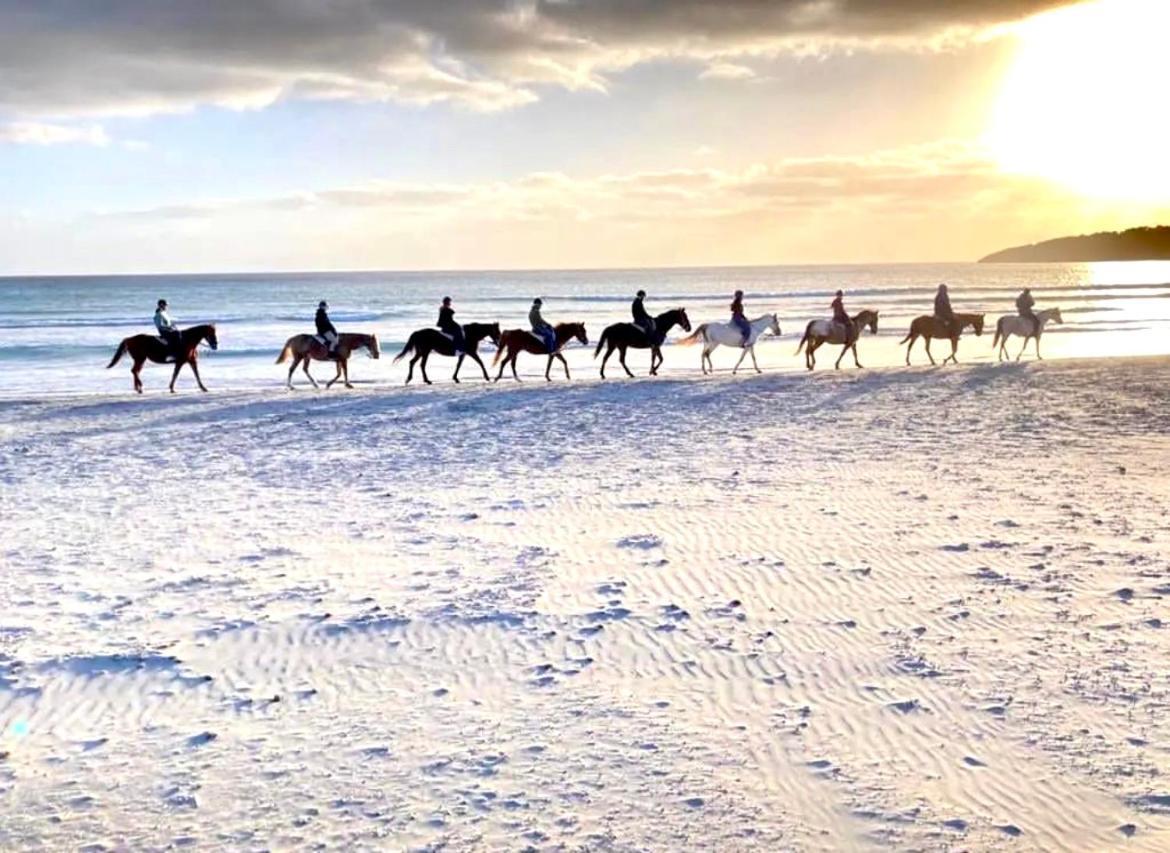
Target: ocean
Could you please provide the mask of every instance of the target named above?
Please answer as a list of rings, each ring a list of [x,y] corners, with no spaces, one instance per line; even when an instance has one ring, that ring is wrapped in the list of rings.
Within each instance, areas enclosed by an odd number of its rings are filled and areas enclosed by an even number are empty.
[[[637,289],[646,289],[650,313],[685,306],[693,324],[727,320],[731,291],[742,288],[749,316],[778,312],[784,338],[765,340],[757,349],[761,366],[769,370],[802,370],[804,361],[794,351],[807,321],[827,316],[832,292],[841,287],[851,312],[870,307],[881,312],[878,338],[866,337],[859,346],[865,366],[888,368],[903,364],[897,344],[914,316],[930,312],[936,284],[948,282],[955,310],[989,313],[984,339],[964,338],[960,351],[962,361],[991,361],[994,317],[1014,311],[1014,297],[1023,286],[1031,286],[1039,308],[1061,307],[1065,322],[1046,331],[1043,354],[1052,357],[1095,357],[1170,353],[1170,262],[1000,265],[958,264],[741,267],[722,268],[495,272],[383,272],[0,278],[0,397],[39,397],[68,394],[125,394],[131,390],[128,363],[105,369],[121,338],[151,329],[155,301],[166,297],[180,326],[216,322],[221,348],[200,356],[204,379],[211,389],[279,389],[287,369],[273,363],[287,337],[312,329],[315,306],[322,298],[330,302],[332,319],[341,331],[375,332],[379,337],[384,357],[374,363],[359,355],[350,371],[357,382],[399,384],[405,379],[406,365],[391,363],[412,330],[434,324],[442,296],[451,295],[461,322],[499,321],[503,328],[526,327],[530,300],[542,296],[547,320],[586,322],[591,344],[568,353],[575,377],[597,377],[591,346],[606,324],[629,319],[629,303]],[[665,374],[698,373],[698,350],[668,347]],[[166,391],[170,368],[150,365],[143,373],[148,392]],[[435,357],[429,366],[432,380],[448,381],[454,361]],[[521,356],[521,376],[536,377],[543,371],[543,359]],[[714,354],[717,365],[730,369],[736,354],[726,350]],[[631,355],[631,367],[644,374],[647,354]],[[314,365],[315,376],[329,377],[331,366]],[[195,386],[187,373],[178,385],[186,393]],[[464,379],[475,379],[475,365],[465,365]],[[836,349],[817,365],[831,368]],[[918,349],[915,363],[927,363]]]

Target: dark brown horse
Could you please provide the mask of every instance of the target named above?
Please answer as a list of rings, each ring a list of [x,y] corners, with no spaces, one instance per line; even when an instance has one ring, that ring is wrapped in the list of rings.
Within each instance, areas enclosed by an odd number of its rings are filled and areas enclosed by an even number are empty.
[[[861,368],[857,352],[857,341],[864,328],[868,327],[872,333],[876,334],[878,330],[878,312],[866,308],[852,318],[855,333],[849,337],[843,324],[830,320],[820,320],[810,321],[796,353],[799,353],[804,346],[806,357],[806,368],[813,371],[815,365],[815,352],[822,344],[829,343],[844,346],[835,364],[835,368],[839,369],[841,361],[846,353],[852,350],[856,367]]]
[[[433,353],[449,357],[455,357],[455,349],[453,339],[436,328],[423,328],[411,334],[404,348],[393,360],[395,364],[413,351],[414,355],[410,360],[406,385],[412,381],[414,365],[418,363],[425,384],[432,384],[427,375],[426,368],[428,358]],[[453,377],[454,382],[459,383],[458,375],[465,357],[469,357],[481,367],[485,381],[491,381],[487,371],[477,352],[478,345],[485,338],[489,338],[498,349],[500,342],[500,331],[498,323],[470,323],[463,325],[465,351],[459,354]]]
[[[627,348],[651,348],[651,358],[650,375],[657,375],[657,371],[663,360],[659,344],[651,341],[644,329],[633,323],[624,322],[607,326],[599,338],[593,358],[600,354],[603,346],[608,347],[600,367],[600,378],[605,379],[605,365],[615,349],[619,351],[619,362],[629,377],[634,377],[625,360]],[[672,327],[679,325],[687,332],[691,332],[691,325],[684,308],[678,308],[660,314],[654,320],[657,340],[662,340]]]
[[[898,345],[909,343],[906,353],[906,364],[910,365],[910,353],[918,337],[923,337],[926,352],[932,365],[936,364],[930,349],[932,338],[949,339],[951,343],[951,354],[944,359],[943,365],[951,361],[957,364],[956,352],[960,335],[967,326],[972,326],[977,336],[982,336],[985,314],[956,313],[954,326],[948,329],[935,315],[922,315],[912,321],[908,334]]]
[[[202,383],[197,364],[197,347],[205,339],[213,351],[218,348],[215,325],[204,324],[187,328],[180,332],[180,343],[176,351],[161,338],[147,334],[135,335],[122,340],[107,369],[114,367],[126,353],[134,360],[131,370],[134,390],[140,394],[144,389],[139,373],[147,360],[157,363],[175,363],[169,389],[174,394],[176,381],[183,365],[189,364],[201,391],[207,392],[207,388]]]
[[[550,371],[554,358],[559,359],[564,367],[567,379],[570,378],[568,365],[560,351],[565,344],[574,338],[583,344],[589,344],[584,323],[562,323],[555,327],[556,347],[550,354],[545,343],[531,332],[521,329],[505,330],[500,336],[500,342],[492,365],[499,363],[500,367],[495,382],[499,380],[510,362],[514,378],[519,381],[516,369],[517,356],[521,352],[548,356],[545,379],[551,381]]]
[[[332,353],[314,334],[298,334],[288,339],[275,363],[280,364],[292,356],[294,360],[288,372],[287,388],[293,390],[292,377],[298,365],[303,365],[303,372],[316,389],[319,385],[309,372],[309,365],[311,360],[336,362],[336,375],[326,383],[326,388],[330,388],[338,379],[344,377],[345,388],[352,388],[348,375],[348,361],[354,351],[364,348],[374,360],[380,358],[380,349],[377,336],[372,334],[352,333],[341,333],[338,337],[337,349]]]

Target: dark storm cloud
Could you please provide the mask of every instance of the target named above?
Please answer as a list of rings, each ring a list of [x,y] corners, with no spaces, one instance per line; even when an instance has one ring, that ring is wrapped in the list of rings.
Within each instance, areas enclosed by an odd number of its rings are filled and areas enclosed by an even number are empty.
[[[500,109],[533,101],[540,85],[603,88],[605,73],[660,58],[707,60],[785,49],[785,45],[850,44],[928,40],[946,32],[980,30],[1062,4],[1061,0],[795,0],[707,2],[700,0],[538,0],[520,3],[499,0],[103,0],[0,0],[0,109],[12,113],[152,112],[207,103],[256,107],[286,96],[455,103],[477,109]]]

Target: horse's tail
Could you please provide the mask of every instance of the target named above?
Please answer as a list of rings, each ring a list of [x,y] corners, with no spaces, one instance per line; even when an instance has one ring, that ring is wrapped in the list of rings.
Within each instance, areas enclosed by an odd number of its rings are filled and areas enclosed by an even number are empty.
[[[1003,328],[1004,318],[1000,317],[997,321],[995,334],[993,340],[993,348],[999,345],[1001,336],[1003,333]]]
[[[804,335],[798,345],[798,349],[796,350],[796,354],[799,354],[806,345],[809,340],[814,321],[810,321],[807,325]]]
[[[408,339],[408,340],[402,351],[395,356],[392,363],[397,363],[410,353],[416,347],[415,338],[415,334],[412,334]]]
[[[107,366],[107,369],[113,368],[119,361],[127,351],[128,348],[127,339],[123,339],[110,362]]]
[[[691,345],[697,342],[701,339],[705,341],[706,339],[707,324],[700,324],[691,334],[677,341],[678,345]]]
[[[503,333],[500,338],[500,342],[496,349],[496,351],[492,363],[493,366],[497,364],[503,356],[504,353],[507,348],[506,340]]]
[[[898,344],[899,346],[905,344],[910,341],[914,334],[913,324],[912,324],[907,334]]]
[[[600,334],[593,357],[596,359],[599,355],[605,343],[610,332],[608,327]]]
[[[286,361],[292,354],[292,342],[290,338],[285,345],[275,361],[276,364],[280,364]]]

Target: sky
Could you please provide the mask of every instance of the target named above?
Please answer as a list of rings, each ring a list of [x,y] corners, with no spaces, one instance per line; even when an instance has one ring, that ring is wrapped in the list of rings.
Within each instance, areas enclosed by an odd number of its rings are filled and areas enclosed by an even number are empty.
[[[1063,235],[1170,222],[1170,171],[1164,164],[1170,120],[1161,89],[1170,69],[1161,35],[1170,31],[1170,4],[1162,0],[674,0],[36,0],[0,0],[0,274],[114,273],[380,269],[491,269],[972,260],[999,248]]]

